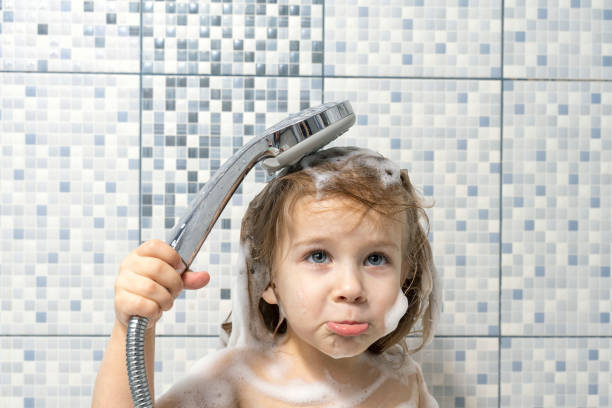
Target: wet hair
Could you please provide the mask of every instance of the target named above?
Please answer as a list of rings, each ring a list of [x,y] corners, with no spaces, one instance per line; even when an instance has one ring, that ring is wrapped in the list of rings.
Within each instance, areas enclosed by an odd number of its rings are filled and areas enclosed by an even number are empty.
[[[279,307],[256,298],[271,279],[280,239],[291,223],[291,215],[297,201],[301,198],[310,196],[316,199],[339,198],[348,198],[366,209],[373,210],[402,223],[402,290],[408,301],[408,307],[395,330],[370,345],[368,351],[378,355],[396,344],[400,344],[404,352],[416,352],[429,343],[434,333],[439,311],[437,280],[431,248],[428,240],[429,220],[423,208],[428,208],[414,188],[405,169],[400,169],[392,162],[381,155],[370,150],[353,147],[323,149],[306,157],[271,181],[262,190],[251,202],[243,218],[241,230],[241,243],[245,245],[247,273],[251,308],[257,305],[262,323],[269,332],[283,334],[286,330],[286,321],[281,320]],[[421,333],[422,340],[416,349],[409,350],[403,340],[409,335]],[[231,323],[227,321],[222,325],[228,336],[231,332]],[[416,331],[419,321],[421,328]]]

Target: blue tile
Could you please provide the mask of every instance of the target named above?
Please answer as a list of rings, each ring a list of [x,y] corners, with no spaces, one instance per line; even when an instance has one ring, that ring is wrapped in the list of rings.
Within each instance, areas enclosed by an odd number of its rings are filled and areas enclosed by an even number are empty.
[[[546,66],[547,64],[547,56],[545,55],[538,55],[537,58],[537,65],[540,66]]]
[[[24,350],[24,361],[34,361],[35,359],[35,354],[34,350]]]

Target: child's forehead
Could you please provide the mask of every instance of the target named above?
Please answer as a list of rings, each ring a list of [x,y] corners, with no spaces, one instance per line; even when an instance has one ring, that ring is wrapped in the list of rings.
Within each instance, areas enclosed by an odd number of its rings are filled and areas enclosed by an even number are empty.
[[[296,199],[293,207],[296,215],[307,215],[314,216],[336,212],[350,213],[353,215],[364,215],[370,211],[370,208],[354,199],[347,197],[337,195],[320,197],[318,198],[313,195],[306,195]]]
[[[359,227],[361,230],[380,231],[384,231],[397,226],[397,221],[392,218],[372,209],[352,198],[340,196],[334,196],[322,198],[316,198],[313,196],[300,197],[295,203],[292,220],[288,220],[287,230],[291,235],[295,235],[297,228],[308,228],[312,226],[321,227],[328,229],[332,229],[339,226],[345,229],[351,229]]]

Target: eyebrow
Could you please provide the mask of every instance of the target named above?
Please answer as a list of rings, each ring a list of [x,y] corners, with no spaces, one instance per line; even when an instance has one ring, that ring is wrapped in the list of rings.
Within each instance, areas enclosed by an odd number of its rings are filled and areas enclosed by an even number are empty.
[[[309,246],[318,244],[325,243],[331,239],[323,236],[319,237],[315,237],[307,238],[291,245],[294,247]],[[374,239],[372,240],[365,240],[368,246],[380,247],[384,247],[399,250],[400,248],[396,242],[382,239],[383,240],[379,240]]]

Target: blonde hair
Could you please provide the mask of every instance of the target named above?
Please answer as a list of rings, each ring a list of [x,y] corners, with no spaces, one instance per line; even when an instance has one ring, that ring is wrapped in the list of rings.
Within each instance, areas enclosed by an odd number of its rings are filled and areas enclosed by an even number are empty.
[[[274,260],[278,250],[277,242],[290,221],[292,209],[299,198],[309,196],[320,198],[341,197],[353,200],[366,208],[394,218],[399,215],[403,225],[402,272],[402,289],[408,301],[408,308],[395,330],[369,346],[368,351],[378,355],[399,342],[405,352],[416,352],[431,341],[439,311],[437,296],[436,272],[431,249],[428,239],[429,222],[422,199],[414,188],[405,169],[400,170],[389,160],[371,150],[355,148],[329,148],[307,157],[267,184],[261,192],[251,201],[242,221],[241,242],[246,245],[246,269],[250,297],[257,296],[252,289],[255,279],[270,282]],[[286,321],[282,323],[278,306],[269,304],[260,298],[251,300],[250,305],[258,305],[259,318],[270,333],[285,333]],[[407,335],[421,332],[423,342],[416,348],[409,351],[403,341]],[[227,320],[222,326],[229,335],[231,331],[231,324]],[[413,330],[420,319],[422,328],[418,331]],[[255,275],[265,273],[266,277]]]

